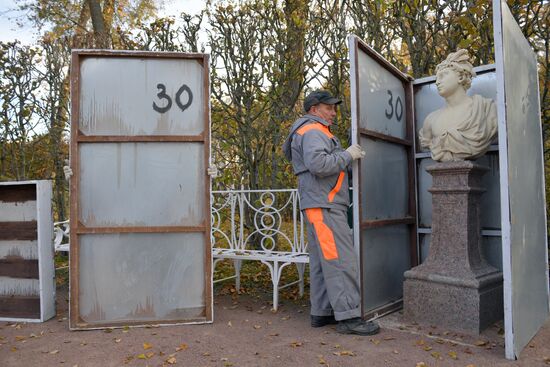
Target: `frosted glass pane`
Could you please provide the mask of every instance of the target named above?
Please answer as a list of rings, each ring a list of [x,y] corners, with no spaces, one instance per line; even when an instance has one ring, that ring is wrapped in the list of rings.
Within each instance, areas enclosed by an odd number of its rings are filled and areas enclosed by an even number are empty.
[[[204,68],[197,60],[183,59],[107,58],[88,57],[83,59],[80,68],[80,104],[79,127],[81,132],[86,135],[196,135],[204,132],[204,101],[205,97],[204,84]],[[162,113],[153,109],[153,103],[161,110],[171,105],[167,111]],[[159,99],[158,93],[163,93],[167,96]],[[185,84],[189,89],[182,88]]]
[[[88,323],[169,320],[186,320],[205,316],[204,273],[204,235],[200,233],[173,233],[171,234],[120,234],[80,235],[79,240],[80,247],[79,258],[79,309],[81,318]]]
[[[362,238],[361,245],[362,280],[363,302],[366,310],[370,310],[374,308],[382,306],[392,301],[402,298],[402,293],[404,276],[403,275],[406,270],[410,269],[410,240],[408,227],[405,225],[397,225],[363,230],[361,234]]]
[[[360,191],[362,214],[362,220],[369,220],[399,218],[407,217],[408,211],[408,173],[407,152],[403,146],[370,139],[362,137],[361,140],[361,145],[366,152],[366,157],[361,160],[361,193]]]
[[[205,224],[205,212],[204,145],[200,143],[93,143],[80,145],[80,221],[86,226],[159,226],[163,225],[182,226],[192,226]]]
[[[364,128],[385,134],[404,139],[406,135],[406,117],[405,92],[401,81],[364,52],[358,52],[359,94],[359,127]]]

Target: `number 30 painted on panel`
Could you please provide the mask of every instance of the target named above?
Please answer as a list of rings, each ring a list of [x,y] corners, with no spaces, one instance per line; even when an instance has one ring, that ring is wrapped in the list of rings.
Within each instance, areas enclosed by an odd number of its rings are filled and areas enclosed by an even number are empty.
[[[192,103],[193,99],[193,95],[191,89],[185,84],[183,84],[176,93],[175,98],[176,105],[184,112]],[[153,101],[153,109],[160,113],[166,113],[171,109],[172,105],[172,100],[170,96],[166,94],[166,86],[160,82],[156,87],[160,90],[157,96],[160,100],[166,99],[165,107],[160,107]],[[184,91],[188,93],[188,100],[184,105],[181,101],[181,96]]]
[[[398,96],[395,102],[395,107],[394,109],[393,99],[393,95],[392,91],[388,90],[387,91],[387,92],[389,96],[388,104],[391,109],[389,112],[386,108],[385,112],[385,116],[390,120],[393,116],[395,111],[395,116],[400,123],[403,113],[403,107],[402,102],[400,96]]]

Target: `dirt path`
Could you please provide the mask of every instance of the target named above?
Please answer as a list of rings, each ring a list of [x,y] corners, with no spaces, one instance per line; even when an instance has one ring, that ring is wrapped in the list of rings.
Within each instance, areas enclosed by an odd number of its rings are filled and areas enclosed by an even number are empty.
[[[479,337],[469,337],[431,328],[427,331],[414,325],[403,324],[398,313],[381,320],[382,332],[374,337],[357,337],[337,334],[333,327],[314,329],[309,326],[307,301],[285,301],[277,313],[271,313],[267,294],[263,297],[244,295],[233,298],[229,295],[215,296],[215,324],[152,328],[117,329],[110,331],[88,331],[72,332],[68,331],[67,291],[62,289],[58,291],[58,316],[43,324],[28,324],[0,323],[0,366],[102,366],[271,366],[462,366],[530,366],[550,366],[550,319],[516,362],[504,360],[503,339],[496,326]]]

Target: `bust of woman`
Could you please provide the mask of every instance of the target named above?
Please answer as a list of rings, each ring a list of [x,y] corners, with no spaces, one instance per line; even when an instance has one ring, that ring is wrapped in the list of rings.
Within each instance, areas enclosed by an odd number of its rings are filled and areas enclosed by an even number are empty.
[[[445,107],[432,112],[427,117],[422,128],[419,133],[421,147],[430,149],[432,158],[436,161],[445,161],[470,160],[478,158],[487,152],[491,142],[497,134],[497,114],[494,102],[479,95],[467,96],[466,91],[471,87],[471,81],[475,74],[469,60],[468,51],[459,48],[455,53],[449,54],[447,58],[436,67],[436,85],[438,92],[446,101]]]

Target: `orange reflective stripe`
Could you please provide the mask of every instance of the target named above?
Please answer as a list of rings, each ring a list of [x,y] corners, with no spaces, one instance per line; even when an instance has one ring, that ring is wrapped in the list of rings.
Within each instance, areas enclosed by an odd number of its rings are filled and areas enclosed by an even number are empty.
[[[318,130],[324,133],[327,137],[331,138],[334,136],[332,135],[327,127],[320,123],[316,123],[312,124],[308,124],[298,129],[297,132],[300,136],[311,130]]]
[[[305,210],[308,221],[313,224],[323,255],[326,260],[331,260],[338,259],[338,255],[333,233],[331,229],[323,222],[323,216],[321,208],[310,208]]]
[[[328,198],[329,202],[332,202],[337,193],[340,191],[345,175],[344,171],[341,171],[338,178],[337,182],[335,186],[330,192],[328,195]]]

